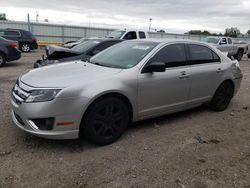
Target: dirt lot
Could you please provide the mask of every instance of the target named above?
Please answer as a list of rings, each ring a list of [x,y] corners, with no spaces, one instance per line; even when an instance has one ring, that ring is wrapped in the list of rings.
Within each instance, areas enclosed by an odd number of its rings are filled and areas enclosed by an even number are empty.
[[[228,110],[218,113],[203,107],[180,113],[137,123],[131,126],[122,138],[117,142],[109,146],[99,147],[78,140],[68,141],[54,141],[38,138],[22,132],[12,124],[10,113],[10,91],[17,77],[32,67],[34,60],[41,56],[40,52],[23,54],[22,59],[17,62],[10,63],[5,67],[0,69],[0,187],[99,187],[153,187],[186,188],[228,188],[232,187],[243,188],[250,188],[250,91],[250,62],[245,59],[240,63],[245,76],[239,93],[233,100]]]

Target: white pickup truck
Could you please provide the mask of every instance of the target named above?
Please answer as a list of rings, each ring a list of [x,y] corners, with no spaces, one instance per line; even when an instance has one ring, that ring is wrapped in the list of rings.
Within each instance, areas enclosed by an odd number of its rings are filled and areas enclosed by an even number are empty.
[[[142,39],[149,38],[148,33],[142,30],[129,30],[125,29],[123,30],[116,30],[110,33],[107,37],[108,38],[122,39],[127,40],[138,39]]]
[[[207,37],[206,40],[206,42],[211,44],[217,47],[220,51],[229,53],[228,54],[228,57],[232,57],[232,56],[239,61],[241,60],[243,56],[247,51],[247,45],[235,44],[233,42],[232,38],[228,37]]]

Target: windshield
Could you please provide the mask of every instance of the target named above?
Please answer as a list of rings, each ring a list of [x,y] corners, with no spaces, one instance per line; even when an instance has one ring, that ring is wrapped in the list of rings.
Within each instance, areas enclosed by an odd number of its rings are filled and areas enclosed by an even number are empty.
[[[206,37],[205,42],[213,44],[218,44],[219,40],[219,38],[207,38]]]
[[[94,40],[89,40],[84,42],[83,42],[79,44],[72,48],[73,51],[76,51],[82,53],[87,51],[94,47],[98,44],[100,43],[100,41]]]
[[[124,42],[107,49],[95,56],[90,59],[90,62],[96,64],[109,67],[122,68],[124,69],[133,67],[141,61],[153,48],[157,46],[158,43],[154,42],[148,42],[136,41],[130,42],[132,41],[128,42]]]
[[[111,32],[108,36],[108,38],[113,38],[117,39],[121,38],[121,36],[126,32],[124,31],[113,31],[115,32]]]

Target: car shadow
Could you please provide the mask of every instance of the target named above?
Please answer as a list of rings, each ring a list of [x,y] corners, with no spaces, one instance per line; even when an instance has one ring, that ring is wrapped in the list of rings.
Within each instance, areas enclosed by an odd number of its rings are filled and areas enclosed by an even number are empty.
[[[14,61],[12,62],[8,62],[2,67],[0,68],[2,69],[6,68],[11,67],[23,66],[20,62]]]
[[[23,143],[25,147],[32,149],[41,149],[41,148],[53,151],[57,151],[70,152],[70,153],[75,152],[82,152],[88,150],[89,150],[100,147],[100,146],[90,143],[85,140],[80,139],[72,140],[50,140],[41,138],[31,135],[27,133],[22,133],[24,134]],[[181,118],[189,118],[194,117],[202,113],[209,111],[212,113],[214,113],[207,108],[208,107],[202,106],[193,109],[176,113],[162,116],[134,123],[129,126],[127,130],[119,141],[112,144],[111,145],[121,144],[121,142],[125,139],[129,137],[129,134],[133,134],[132,133],[142,129],[155,129],[155,125],[168,126],[168,124],[173,123]],[[106,146],[101,146],[104,147]]]

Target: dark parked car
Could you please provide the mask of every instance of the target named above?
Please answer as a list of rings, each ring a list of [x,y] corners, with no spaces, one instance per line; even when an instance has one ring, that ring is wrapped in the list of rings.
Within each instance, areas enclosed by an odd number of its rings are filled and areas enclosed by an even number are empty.
[[[90,39],[85,38],[82,38],[76,41],[70,41],[66,42],[61,46],[68,48],[72,48],[77,45]]]
[[[17,60],[21,57],[21,53],[20,52],[17,48],[18,48],[18,42],[4,39],[5,38],[0,37],[0,67],[4,66],[6,62],[8,62],[12,61]]]
[[[18,41],[19,43],[19,49],[24,52],[30,52],[30,51],[38,48],[37,40],[33,35],[31,32],[25,30],[17,29],[0,29],[0,36],[6,39],[11,40]]]
[[[57,63],[61,63],[76,60],[82,60],[86,61],[87,60],[91,57],[95,55],[105,49],[111,46],[123,41],[124,40],[116,39],[106,39],[98,38],[96,39],[89,39],[86,41],[81,43],[74,47],[70,49],[63,47],[51,45],[46,47],[46,58],[43,57],[42,59],[37,61],[34,65],[34,69],[35,68],[48,65]]]

